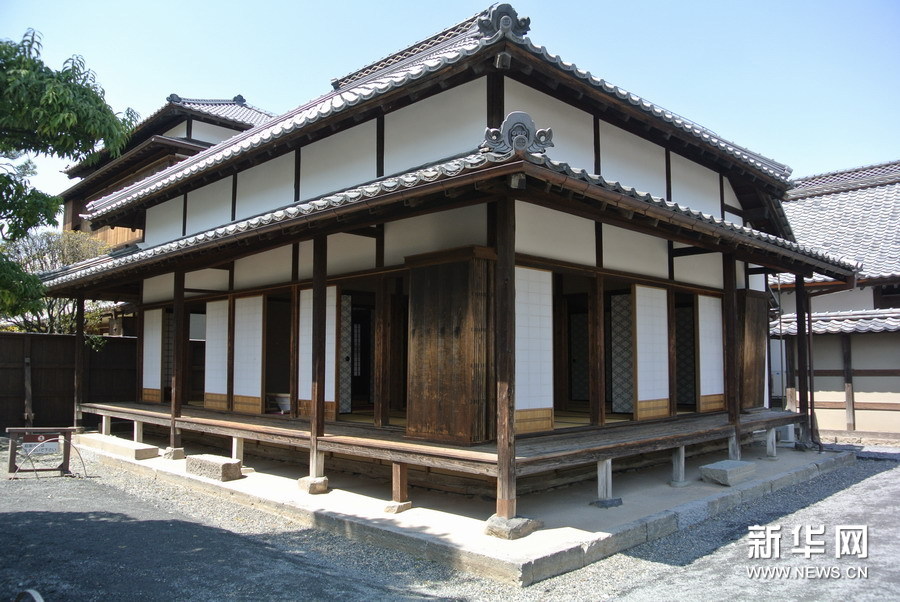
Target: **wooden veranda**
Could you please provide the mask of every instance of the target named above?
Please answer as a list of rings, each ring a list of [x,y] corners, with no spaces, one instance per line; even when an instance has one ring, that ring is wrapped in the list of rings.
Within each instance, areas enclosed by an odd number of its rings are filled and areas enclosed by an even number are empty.
[[[730,423],[728,413],[683,415],[675,419],[622,423],[601,427],[582,427],[516,437],[515,476],[522,477],[595,464],[605,469],[612,460],[654,452],[673,450],[673,479],[683,474],[684,446],[728,440],[731,457],[740,458],[739,437],[758,431],[768,432],[770,455],[774,455],[774,428],[802,421],[801,414],[778,410],[762,409],[740,415],[738,424]],[[318,438],[318,451],[365,460],[378,460],[392,464],[394,502],[408,502],[407,467],[427,467],[483,478],[498,478],[501,474],[497,444],[493,442],[467,446],[408,439],[401,428],[378,428],[360,423],[329,422]],[[310,449],[310,425],[308,420],[278,416],[238,415],[192,406],[184,407],[180,416],[173,418],[165,406],[144,403],[124,402],[120,403],[84,403],[79,406],[81,411],[103,417],[103,432],[109,434],[111,418],[135,422],[135,438],[140,439],[144,423],[233,439],[233,453],[240,454],[245,440]],[[602,499],[605,484],[600,483],[600,495]]]

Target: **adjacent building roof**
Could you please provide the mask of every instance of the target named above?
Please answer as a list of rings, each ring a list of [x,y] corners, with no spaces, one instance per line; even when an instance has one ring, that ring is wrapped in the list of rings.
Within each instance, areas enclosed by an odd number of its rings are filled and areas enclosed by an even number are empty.
[[[900,160],[886,163],[796,179],[794,188],[789,192],[784,207],[797,239],[809,246],[862,263],[860,279],[885,279],[900,278]]]
[[[876,309],[868,310],[826,312],[814,313],[812,319],[812,329],[814,334],[845,334],[891,332],[900,332],[900,309]],[[780,320],[775,320],[770,323],[770,332],[772,336],[795,336],[797,332],[796,314],[785,314]]]
[[[645,113],[648,118],[675,128],[695,143],[719,154],[726,154],[747,170],[787,186],[791,168],[723,139],[711,131],[564,61],[541,46],[536,46],[526,37],[529,21],[519,17],[508,4],[493,7],[436,35],[376,63],[333,82],[335,90],[294,110],[246,132],[131,186],[90,203],[85,217],[93,220],[124,211],[145,199],[158,196],[207,171],[212,170],[294,135],[324,119],[380,97],[467,58],[478,55],[496,44],[510,43],[616,101],[625,103]]]
[[[497,145],[497,139],[511,133],[505,123],[503,130],[490,131],[485,146],[495,150],[484,150],[422,168],[402,175],[389,177],[310,201],[295,204],[147,249],[93,259],[41,275],[45,284],[51,291],[55,288],[91,280],[97,276],[165,259],[179,253],[198,251],[225,242],[302,222],[331,215],[338,211],[365,210],[380,199],[397,193],[420,194],[425,187],[437,183],[449,189],[464,176],[480,174],[488,175],[494,167],[521,163],[525,172],[550,181],[557,175],[561,185],[584,194],[593,186],[619,195],[630,204],[625,209],[648,214],[652,211],[656,219],[664,218],[675,221],[685,229],[713,233],[717,238],[728,239],[782,256],[801,256],[827,270],[839,273],[852,273],[858,266],[817,250],[744,226],[740,226],[681,206],[591,174],[563,163],[550,160],[540,152],[544,149],[530,145],[541,143],[541,135],[547,136],[547,130],[532,131],[529,145],[517,146],[513,139],[504,145]],[[530,147],[539,152],[524,151]]]
[[[243,130],[263,124],[271,120],[275,115],[248,104],[241,94],[229,99],[197,99],[183,98],[173,93],[166,98],[166,104],[136,125],[132,132],[130,145],[142,142],[145,137],[157,134],[162,134],[167,122],[174,116],[183,115],[190,115],[207,118],[222,125],[233,126]],[[71,177],[81,177],[90,173],[105,160],[105,155],[99,161],[95,158],[88,158],[66,169],[65,173]]]

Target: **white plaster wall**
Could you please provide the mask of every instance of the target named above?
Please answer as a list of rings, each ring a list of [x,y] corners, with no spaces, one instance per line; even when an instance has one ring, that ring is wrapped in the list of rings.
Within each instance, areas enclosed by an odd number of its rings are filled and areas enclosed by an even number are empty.
[[[856,369],[900,369],[900,332],[887,332],[885,333],[872,333],[852,335],[851,342],[852,365]]]
[[[860,310],[874,309],[874,304],[873,289],[869,288],[865,289],[856,288],[848,291],[844,291],[822,295],[811,298],[812,312],[818,312]],[[790,308],[791,313],[796,312],[796,303],[792,298]]]
[[[151,303],[163,301],[168,301],[174,299],[174,274],[171,273],[145,279],[143,283],[143,290],[142,299],[143,303]]]
[[[655,287],[635,286],[635,316],[636,338],[635,343],[637,362],[637,400],[665,399],[669,397],[668,358],[668,326],[667,293],[665,289]]]
[[[741,261],[735,261],[735,279],[736,289],[745,289],[745,277],[746,263]]]
[[[146,213],[144,233],[144,247],[150,247],[174,240],[182,237],[183,217],[183,197],[180,196],[147,209]]]
[[[187,209],[186,232],[189,235],[209,230],[230,222],[232,190],[232,178],[228,177],[188,193]]]
[[[484,132],[486,125],[486,78],[482,78],[456,87],[393,112],[385,116],[384,168],[387,175],[405,172],[417,167],[457,154],[475,151],[484,139]]]
[[[840,335],[817,335],[813,337],[812,348],[812,353],[815,370],[828,370],[843,369],[843,363]],[[843,383],[839,389],[843,390]]]
[[[292,245],[286,245],[274,249],[252,255],[236,260],[234,264],[234,284],[236,289],[242,289],[266,285],[283,283],[291,281],[292,265]]]
[[[221,269],[204,269],[185,273],[185,288],[225,291],[228,289],[229,274],[227,270]],[[185,296],[190,296],[187,292]],[[199,294],[203,293],[194,293],[194,295]]]
[[[658,197],[666,197],[665,150],[659,146],[614,126],[600,121],[600,132],[601,175],[608,180],[620,182],[624,186],[646,192]]]
[[[377,178],[376,165],[376,122],[372,120],[301,148],[300,198],[305,201],[329,193],[345,189]]]
[[[262,346],[263,338],[263,318],[264,296],[254,296],[235,299],[235,309],[234,384],[234,394],[243,396],[262,397],[262,364],[263,350]]]
[[[787,384],[784,380],[783,368],[785,359],[784,356],[785,351],[781,339],[771,338],[769,346],[769,352],[771,360],[772,392],[773,396],[781,397],[785,397],[785,388]]]
[[[163,317],[163,309],[145,310],[143,318],[143,388],[156,389],[161,389]]]
[[[406,256],[469,245],[485,245],[487,240],[486,205],[477,205],[385,223],[384,229],[385,247],[385,264],[389,266],[403,263]]]
[[[724,394],[724,360],[723,337],[722,303],[720,298],[704,295],[698,295],[698,308],[700,391],[700,395]]]
[[[603,223],[603,259],[605,268],[666,278],[668,277],[668,247],[665,239],[627,230]]]
[[[749,277],[750,290],[753,290],[765,292],[767,290],[766,285],[766,276],[762,274],[751,274]],[[752,269],[762,267],[755,264],[747,264],[748,269]]]
[[[738,208],[743,209],[742,205],[738,199],[728,178],[726,176],[724,179],[724,198],[725,204],[734,207]]]
[[[313,292],[310,288],[300,291],[299,348],[299,399],[312,400],[312,361],[313,343],[312,336],[313,314]],[[325,362],[326,367],[325,384],[325,401],[335,401],[336,345],[337,291],[336,287],[332,286],[327,288],[326,297],[326,339]]]
[[[186,122],[183,121],[174,127],[166,131],[161,135],[176,138],[187,138],[186,126]]]
[[[342,233],[328,236],[327,247],[327,274],[334,275],[375,268],[376,242],[375,238]]]
[[[670,156],[672,187],[672,200],[683,206],[687,206],[693,210],[718,217],[722,216],[720,200],[719,174],[673,152]]]
[[[675,280],[682,282],[712,287],[719,289],[723,288],[723,261],[720,253],[709,253],[699,255],[676,257],[674,261],[674,270]]]
[[[516,291],[515,312],[516,327],[515,356],[516,409],[553,408],[553,310],[552,273],[548,271],[515,267],[515,287]]]
[[[517,252],[546,258],[562,260],[585,265],[596,266],[596,245],[595,222],[587,219],[571,215],[518,200],[515,204],[516,221],[515,247]]]
[[[299,256],[298,277],[300,280],[311,279],[313,274],[313,270],[314,242],[311,240],[299,242]]]
[[[742,217],[736,214],[730,212],[726,210],[724,214],[724,220],[730,223],[737,225],[744,225],[744,221]]]
[[[237,179],[236,219],[243,219],[270,211],[293,203],[294,195],[294,177],[295,157],[294,153],[290,152],[239,173]]]
[[[193,120],[192,125],[191,138],[195,140],[199,140],[207,142],[218,143],[232,137],[241,131],[195,120]]]
[[[554,145],[548,149],[546,154],[552,159],[565,162],[574,167],[583,169],[590,173],[594,173],[594,153],[593,118],[590,114],[509,78],[504,79],[504,116],[514,111],[524,111],[532,117],[538,129],[552,128]]]
[[[228,333],[228,300],[207,302],[206,307],[206,337],[204,386],[205,392],[226,395],[228,370],[227,361]]]

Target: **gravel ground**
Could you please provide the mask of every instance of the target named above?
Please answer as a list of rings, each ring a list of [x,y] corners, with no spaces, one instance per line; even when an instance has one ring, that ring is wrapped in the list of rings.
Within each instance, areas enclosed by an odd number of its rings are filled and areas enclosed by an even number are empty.
[[[900,552],[900,529],[890,518],[900,494],[900,448],[871,448],[855,466],[843,468],[807,483],[736,508],[725,515],[562,576],[523,589],[461,573],[450,568],[305,527],[293,521],[232,502],[156,481],[106,467],[86,454],[88,479],[54,478],[0,481],[0,599],[11,599],[21,590],[34,587],[49,600],[139,599],[143,600],[302,599],[390,600],[401,599],[518,600],[589,600],[620,599],[649,600],[749,598],[764,584],[767,594],[787,599],[854,600],[900,598],[900,571],[889,564]],[[789,579],[763,581],[747,577],[747,526],[761,524],[796,525],[861,523],[870,524],[870,560],[856,562],[872,566],[865,581]],[[781,561],[785,563],[836,564],[831,559]],[[753,561],[781,566],[776,560]]]

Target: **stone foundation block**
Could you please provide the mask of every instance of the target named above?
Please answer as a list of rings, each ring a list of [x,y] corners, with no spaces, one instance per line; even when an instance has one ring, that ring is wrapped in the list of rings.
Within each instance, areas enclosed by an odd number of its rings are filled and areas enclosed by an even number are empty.
[[[523,517],[516,517],[509,519],[501,518],[495,514],[487,520],[485,530],[485,534],[503,539],[512,540],[522,538],[543,527],[543,522]]]
[[[704,481],[720,484],[726,486],[733,486],[752,477],[755,472],[756,468],[752,462],[748,462],[735,460],[724,460],[700,467],[701,476]]]
[[[313,495],[328,493],[328,477],[313,477],[307,476],[298,480],[298,487],[304,492]]]
[[[412,501],[398,502],[393,501],[388,503],[384,510],[387,513],[395,514],[403,512],[412,508]]]
[[[208,454],[200,454],[187,457],[186,469],[188,473],[218,481],[230,481],[242,478],[241,465],[241,460]]]

